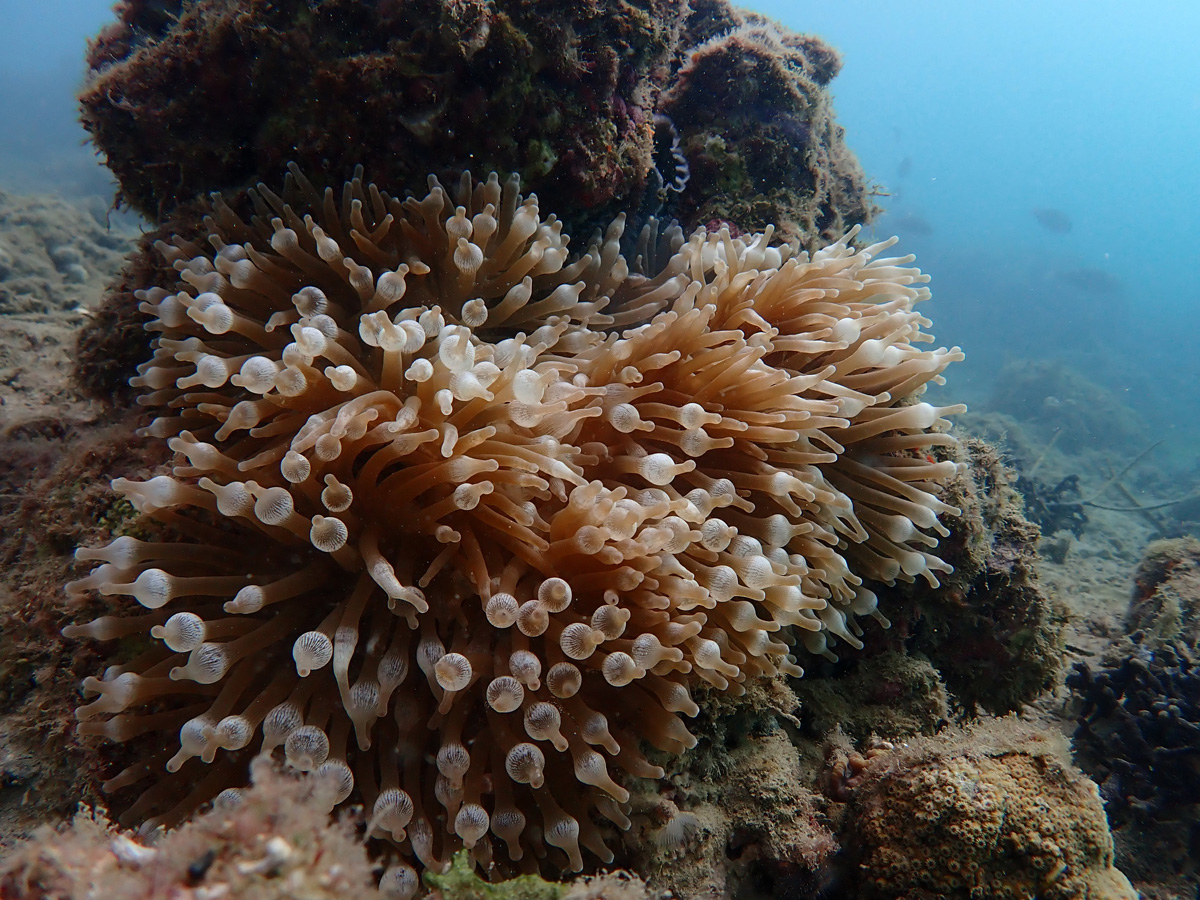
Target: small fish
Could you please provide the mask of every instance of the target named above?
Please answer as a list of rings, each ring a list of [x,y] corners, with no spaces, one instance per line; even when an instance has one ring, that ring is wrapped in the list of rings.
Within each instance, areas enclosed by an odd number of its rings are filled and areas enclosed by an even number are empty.
[[[1073,224],[1070,218],[1060,210],[1052,208],[1039,208],[1031,209],[1032,214],[1040,226],[1050,232],[1058,234],[1067,234],[1073,230]]]
[[[925,219],[920,216],[911,213],[907,213],[892,221],[891,224],[897,232],[903,236],[910,236],[925,237],[933,234],[933,226]]]
[[[911,174],[913,167],[913,162],[911,156],[905,156],[899,163],[897,167],[897,175],[898,179],[905,179]]]

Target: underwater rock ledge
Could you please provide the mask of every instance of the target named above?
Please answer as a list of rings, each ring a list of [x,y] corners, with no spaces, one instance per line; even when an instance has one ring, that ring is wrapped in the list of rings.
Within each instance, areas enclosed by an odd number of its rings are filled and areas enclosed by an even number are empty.
[[[756,232],[771,224],[813,251],[873,214],[862,173],[834,121],[826,86],[841,66],[837,54],[816,38],[797,35],[764,18],[720,2],[687,3],[675,0],[575,4],[504,0],[406,0],[402,2],[182,0],[169,4],[127,0],[117,5],[118,20],[89,45],[89,79],[80,97],[83,123],[120,183],[120,198],[154,222],[162,222],[214,191],[235,192],[280,172],[289,161],[338,181],[349,178],[357,164],[394,190],[420,190],[429,171],[445,179],[464,169],[515,173],[580,235],[624,210],[677,215],[687,231],[716,218]],[[675,162],[662,148],[673,117],[693,176],[673,186]],[[727,84],[725,103],[712,103],[716,82]]]

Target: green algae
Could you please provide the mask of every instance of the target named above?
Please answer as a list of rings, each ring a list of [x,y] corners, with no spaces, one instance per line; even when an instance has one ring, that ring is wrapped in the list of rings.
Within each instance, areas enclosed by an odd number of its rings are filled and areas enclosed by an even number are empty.
[[[423,879],[429,887],[439,893],[444,900],[559,900],[566,893],[567,885],[546,881],[535,875],[524,875],[503,882],[489,883],[479,877],[468,852],[464,850],[456,854],[448,871],[442,874],[426,871]]]

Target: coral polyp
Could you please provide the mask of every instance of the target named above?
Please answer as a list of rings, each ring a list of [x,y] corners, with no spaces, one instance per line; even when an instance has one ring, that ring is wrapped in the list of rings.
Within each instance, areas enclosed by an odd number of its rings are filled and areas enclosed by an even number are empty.
[[[159,243],[180,282],[139,292],[155,352],[133,381],[156,416],[140,433],[175,452],[172,472],[112,483],[159,530],[149,541],[125,536],[77,555],[99,565],[67,588],[70,596],[110,595],[113,614],[64,630],[72,638],[152,637],[139,654],[86,681],[78,731],[149,749],[106,783],[106,790],[135,792],[125,819],[174,825],[203,802],[236,803],[253,755],[271,753],[292,768],[334,779],[334,804],[356,797],[367,809],[369,833],[394,843],[400,857],[388,879],[416,888],[410,866],[440,869],[463,847],[482,867],[582,869],[588,856],[611,862],[603,829],[630,827],[630,778],[662,778],[644,747],[679,754],[692,747],[697,685],[739,696],[752,679],[802,674],[801,657],[841,642],[860,647],[862,617],[884,618],[866,581],[929,580],[949,569],[935,554],[943,514],[957,513],[937,496],[957,467],[930,452],[954,444],[943,417],[962,408],[932,406],[917,397],[961,351],[921,349],[928,323],[913,307],[929,294],[910,258],[882,258],[891,241],[856,250],[847,237],[811,255],[759,235],[644,229],[631,262],[621,252],[623,217],[573,258],[560,223],[512,180],[463,178],[452,192],[432,178],[426,197],[397,200],[356,176],[341,192],[318,192],[295,169],[280,195],[259,185],[248,221],[218,198],[206,223],[209,245]],[[140,737],[176,732],[165,750]]]

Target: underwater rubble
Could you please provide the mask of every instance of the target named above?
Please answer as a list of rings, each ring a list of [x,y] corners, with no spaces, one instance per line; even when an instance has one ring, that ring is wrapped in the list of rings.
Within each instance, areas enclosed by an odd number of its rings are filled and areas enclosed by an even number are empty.
[[[0,190],[0,315],[31,314],[79,309],[98,304],[111,273],[130,249],[137,233],[120,217],[110,225],[107,206],[97,197],[90,202],[74,202],[52,195],[25,196]]]

